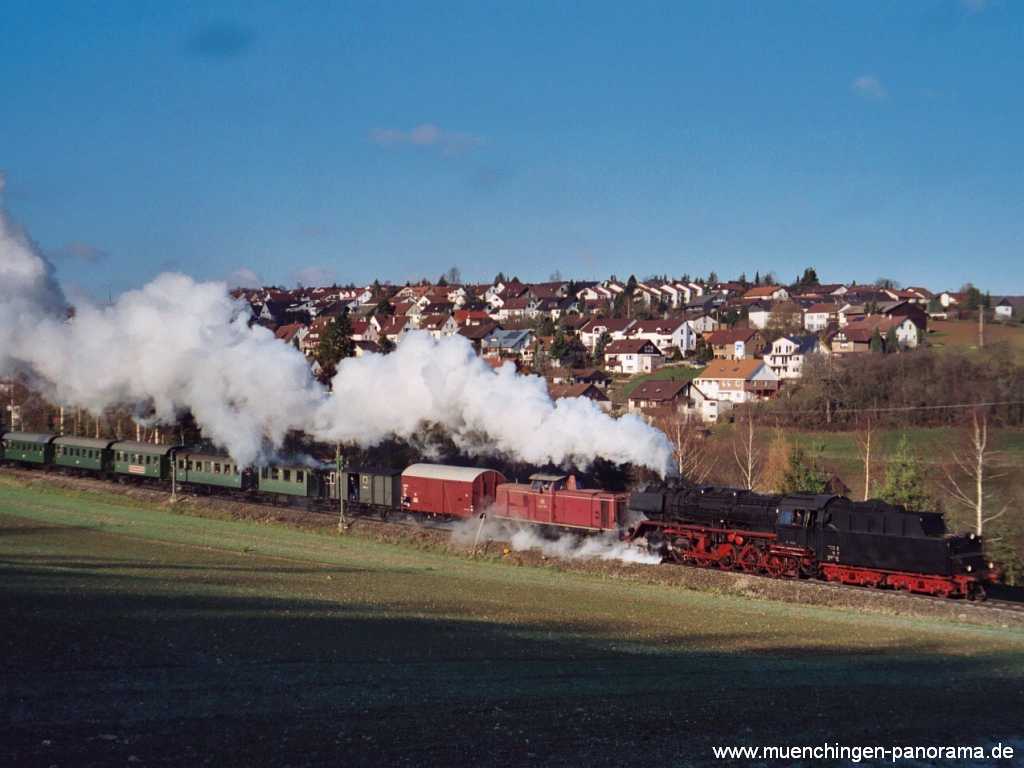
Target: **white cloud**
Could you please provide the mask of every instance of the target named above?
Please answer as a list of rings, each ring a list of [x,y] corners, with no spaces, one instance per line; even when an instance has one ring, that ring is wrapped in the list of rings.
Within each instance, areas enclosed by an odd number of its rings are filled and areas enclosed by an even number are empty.
[[[888,94],[887,90],[877,77],[873,75],[861,75],[853,80],[851,87],[855,93],[867,99],[880,100],[886,98]]]
[[[335,273],[333,269],[325,267],[313,266],[309,266],[293,272],[293,279],[298,285],[306,287],[317,287],[332,284],[335,280]]]
[[[406,146],[438,148],[446,155],[456,154],[474,149],[483,143],[482,138],[474,134],[463,132],[446,131],[431,123],[423,123],[407,131],[393,128],[374,130],[369,138],[376,144],[383,147]]]
[[[263,282],[261,276],[253,270],[247,267],[241,267],[231,272],[227,277],[227,281],[229,288],[259,288],[263,286]]]

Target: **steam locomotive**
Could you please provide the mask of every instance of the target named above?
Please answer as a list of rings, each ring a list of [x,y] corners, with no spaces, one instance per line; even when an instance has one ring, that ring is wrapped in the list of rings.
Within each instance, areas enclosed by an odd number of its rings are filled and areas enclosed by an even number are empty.
[[[982,537],[972,534],[948,534],[941,512],[913,512],[878,500],[855,502],[845,497],[825,494],[762,495],[748,491],[702,486],[662,485],[650,486],[630,496],[629,511],[642,519],[629,530],[630,539],[645,541],[668,561],[767,575],[778,578],[814,578],[845,584],[904,590],[925,595],[985,600],[985,585],[997,582],[999,570],[984,557]]]

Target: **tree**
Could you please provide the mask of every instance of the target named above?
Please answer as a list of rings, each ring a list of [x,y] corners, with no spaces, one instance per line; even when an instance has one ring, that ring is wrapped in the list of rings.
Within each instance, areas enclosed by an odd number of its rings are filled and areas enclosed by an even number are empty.
[[[375,307],[374,314],[380,316],[393,316],[395,311],[394,307],[391,304],[385,297],[379,301]]]
[[[715,464],[707,450],[706,440],[707,430],[699,420],[673,409],[672,411],[656,419],[655,424],[668,438],[673,448],[673,455],[679,475],[694,484],[704,484],[710,475]]]
[[[982,296],[980,290],[971,283],[966,283],[961,287],[961,291],[965,295],[965,305],[968,310],[973,311],[978,309],[982,301]]]
[[[899,343],[895,328],[896,327],[890,327],[887,332],[885,339],[885,352],[890,353],[895,352],[899,350]]]
[[[436,285],[440,287],[448,287],[448,282],[446,277],[443,273],[436,281]]]
[[[396,349],[396,345],[392,340],[385,336],[383,336],[379,339],[378,344],[382,354],[388,354]]]
[[[864,487],[863,500],[867,501],[870,497],[873,439],[875,431],[875,423],[869,411],[866,418],[862,421],[854,435],[862,462],[864,471]]]
[[[587,363],[587,352],[580,339],[574,335],[570,335],[567,339],[562,353],[558,359],[563,367],[576,368],[583,368]]]
[[[754,283],[752,283],[756,286],[759,286],[761,284],[761,280],[759,271],[755,271]]]
[[[549,276],[549,282],[562,282],[562,275],[560,270],[555,269]]]
[[[869,348],[871,352],[884,352],[884,340],[876,327],[869,341]]]
[[[733,438],[733,454],[740,473],[742,486],[748,490],[753,490],[760,474],[761,451],[757,444],[754,414],[751,410],[747,409],[737,414],[736,427]]]
[[[719,280],[717,273],[713,270],[708,274],[707,282],[712,285],[717,284]]]
[[[788,465],[783,475],[782,482],[777,491],[782,494],[803,493],[821,494],[827,492],[828,478],[826,474],[818,465],[816,458],[798,445],[791,450]]]
[[[975,519],[974,525],[977,535],[982,535],[985,524],[1001,517],[1006,513],[1009,505],[1004,505],[1000,511],[986,516],[986,508],[990,508],[989,493],[986,489],[986,482],[1002,475],[989,471],[995,452],[989,448],[987,415],[974,410],[972,415],[968,438],[965,449],[953,452],[952,457],[954,463],[968,479],[974,488],[964,489],[950,471],[946,469],[947,489],[953,499],[973,511]]]
[[[494,278],[493,285],[504,284],[508,282],[507,278],[503,272],[499,272]]]
[[[797,284],[802,287],[815,286],[820,284],[816,271],[813,267],[807,267],[804,271],[802,276],[798,279]]]
[[[924,511],[934,506],[934,502],[926,488],[924,474],[919,460],[912,450],[907,436],[903,434],[898,443],[895,451],[889,460],[884,483],[878,496],[889,504],[900,505],[912,511]]]
[[[443,277],[448,285],[458,285],[462,283],[461,271],[458,266],[452,266],[444,273]]]
[[[883,289],[894,290],[898,290],[901,286],[899,282],[891,278],[880,277],[875,281],[877,286]]]
[[[355,355],[355,345],[352,339],[352,327],[347,308],[336,318],[331,322],[321,336],[316,358],[320,365],[323,377],[328,379],[333,377],[338,363],[343,359]]]
[[[567,348],[566,340],[564,332],[559,328],[555,333],[549,349],[549,356],[552,360],[556,360],[561,364],[562,357],[565,355]]]
[[[612,339],[611,335],[606,331],[601,334],[596,343],[594,351],[594,359],[597,364],[603,364],[605,350],[607,345],[611,343]]]

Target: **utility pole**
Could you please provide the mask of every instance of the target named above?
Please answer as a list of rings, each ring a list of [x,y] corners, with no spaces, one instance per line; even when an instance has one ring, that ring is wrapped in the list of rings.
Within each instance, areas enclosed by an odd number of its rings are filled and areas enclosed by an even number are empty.
[[[336,469],[336,477],[335,486],[338,498],[339,510],[338,531],[343,533],[347,526],[347,522],[345,512],[345,486],[348,484],[344,482],[344,462],[341,450],[340,442],[336,444],[336,455],[335,459]]]
[[[979,349],[984,348],[984,306],[979,303],[978,310],[978,345]]]

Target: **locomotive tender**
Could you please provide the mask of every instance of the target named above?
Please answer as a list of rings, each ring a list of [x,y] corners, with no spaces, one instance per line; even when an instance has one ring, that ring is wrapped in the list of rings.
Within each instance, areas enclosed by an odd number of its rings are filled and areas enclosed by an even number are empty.
[[[768,575],[778,578],[815,578],[838,583],[905,590],[916,593],[946,597],[985,598],[985,585],[998,581],[998,569],[984,557],[982,538],[973,534],[948,534],[940,512],[914,512],[876,500],[856,502],[842,496],[822,494],[763,495],[748,491],[710,487],[660,485],[647,488],[630,496],[630,510],[647,518],[632,527],[630,536],[660,550],[667,561]]]

